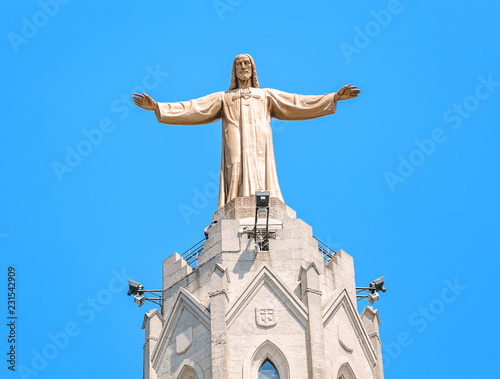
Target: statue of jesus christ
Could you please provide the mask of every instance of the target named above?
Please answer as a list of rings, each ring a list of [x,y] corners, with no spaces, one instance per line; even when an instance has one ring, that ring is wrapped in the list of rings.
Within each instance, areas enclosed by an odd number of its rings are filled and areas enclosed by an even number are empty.
[[[239,54],[233,62],[231,84],[229,90],[224,92],[217,92],[198,99],[172,103],[156,103],[149,95],[134,93],[133,102],[141,108],[154,111],[157,119],[161,123],[176,125],[198,125],[211,123],[222,119],[222,149],[218,208],[222,207],[234,198],[253,196],[257,190],[270,190],[270,196],[283,200],[278,182],[272,141],[271,118],[283,120],[307,120],[335,113],[337,100],[345,100],[357,97],[360,91],[356,86],[346,85],[337,92],[318,96],[314,95],[302,95],[287,93],[273,89],[261,89],[258,82],[254,60],[249,54]]]

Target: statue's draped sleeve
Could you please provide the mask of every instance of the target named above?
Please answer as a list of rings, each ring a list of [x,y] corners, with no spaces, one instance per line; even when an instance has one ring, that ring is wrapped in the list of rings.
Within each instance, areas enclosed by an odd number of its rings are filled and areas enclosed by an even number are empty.
[[[173,125],[197,125],[206,124],[218,121],[222,115],[222,102],[223,92],[218,92],[196,99],[187,101],[167,103],[157,103],[157,107],[155,110],[155,114],[158,122]]]
[[[307,120],[335,113],[336,109],[335,93],[331,93],[323,95],[303,95],[288,93],[272,89],[266,89],[268,96],[271,115],[274,118],[282,120]]]

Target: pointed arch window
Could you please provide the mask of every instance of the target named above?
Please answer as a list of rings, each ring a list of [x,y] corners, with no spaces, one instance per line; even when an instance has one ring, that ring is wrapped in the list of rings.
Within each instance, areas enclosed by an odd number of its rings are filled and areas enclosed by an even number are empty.
[[[259,371],[258,379],[279,379],[279,375],[276,368],[273,364],[268,358],[262,365]]]
[[[180,379],[197,379],[198,377],[195,371],[192,367],[188,366],[185,366],[182,370],[178,377]]]
[[[290,370],[289,365],[283,353],[275,344],[268,340],[265,340],[253,353],[249,353],[245,359],[243,365],[243,379],[290,379]]]
[[[356,377],[352,369],[348,363],[345,363],[340,367],[339,371],[337,375],[338,379],[356,379]]]

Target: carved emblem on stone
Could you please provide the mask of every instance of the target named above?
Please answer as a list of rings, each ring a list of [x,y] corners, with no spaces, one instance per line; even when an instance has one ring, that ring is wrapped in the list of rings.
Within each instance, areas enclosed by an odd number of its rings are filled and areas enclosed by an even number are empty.
[[[193,339],[192,332],[192,327],[189,327],[188,329],[176,336],[176,353],[180,355],[180,354],[184,354],[189,348],[192,344]]]
[[[352,332],[353,333],[354,333],[350,327],[349,329],[351,330],[344,331],[339,325],[338,327],[338,339],[339,343],[343,349],[347,352],[351,353],[353,352],[355,343],[354,344]]]
[[[260,308],[256,307],[255,312],[256,320],[256,324],[261,327],[268,328],[276,325],[277,321],[277,313],[273,306],[268,306],[270,307]]]

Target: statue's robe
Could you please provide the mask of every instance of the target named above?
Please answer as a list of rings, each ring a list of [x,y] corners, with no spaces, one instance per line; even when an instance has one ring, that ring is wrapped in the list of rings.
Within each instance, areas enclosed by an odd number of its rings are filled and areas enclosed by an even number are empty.
[[[282,120],[307,120],[335,113],[336,109],[336,101],[333,93],[319,96],[311,95],[307,96],[287,93],[272,89],[249,88],[214,93],[201,98],[188,101],[171,103],[158,103],[155,113],[158,122],[175,125],[199,125],[215,122],[222,118],[222,149],[219,198],[218,207],[222,207],[235,197],[244,197],[253,196],[257,190],[270,190],[270,197],[276,197],[283,201],[277,177],[272,138],[271,117]]]

